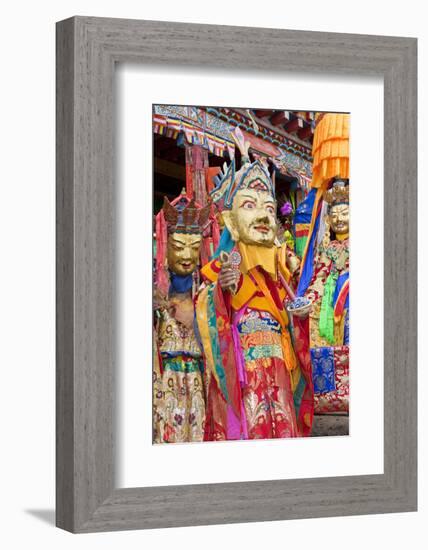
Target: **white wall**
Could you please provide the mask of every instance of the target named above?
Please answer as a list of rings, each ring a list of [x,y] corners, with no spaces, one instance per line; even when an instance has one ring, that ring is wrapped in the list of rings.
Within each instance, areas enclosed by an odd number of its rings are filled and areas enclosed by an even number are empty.
[[[234,544],[249,549],[267,546],[329,548],[387,547],[391,550],[406,547],[415,537],[425,535],[427,483],[426,471],[420,467],[420,512],[407,514],[175,529],[156,531],[73,536],[52,527],[54,499],[54,96],[54,22],[72,15],[86,15],[287,28],[310,30],[415,36],[419,38],[420,96],[420,197],[422,208],[426,205],[425,175],[427,171],[426,107],[427,87],[428,35],[421,1],[409,0],[404,3],[357,1],[350,3],[338,1],[275,2],[271,0],[256,3],[215,0],[211,2],[166,0],[148,6],[129,0],[71,0],[64,2],[49,0],[35,2],[15,0],[4,4],[1,13],[1,68],[0,167],[2,191],[0,213],[2,253],[0,294],[1,328],[1,369],[6,374],[0,394],[0,450],[1,470],[0,501],[2,524],[0,539],[3,548],[40,547],[45,549],[128,548],[219,548]],[[420,429],[420,465],[427,461],[427,437]],[[426,280],[426,256],[420,253],[421,281]],[[423,425],[428,416],[421,398],[419,425]],[[428,380],[425,370],[420,371],[419,388],[425,388]],[[420,228],[420,246],[424,244],[427,226]],[[428,295],[422,283],[419,293],[422,304]],[[421,366],[427,354],[420,346]],[[420,332],[424,333],[426,322],[422,318]]]

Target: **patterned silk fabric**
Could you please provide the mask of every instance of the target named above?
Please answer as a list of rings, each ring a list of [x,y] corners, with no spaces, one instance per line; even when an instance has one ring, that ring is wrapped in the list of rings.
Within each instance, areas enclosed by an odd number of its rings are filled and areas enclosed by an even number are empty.
[[[335,390],[335,379],[334,356],[334,350],[330,347],[325,347],[323,348],[315,348],[311,350],[311,355],[313,374],[314,390],[315,394],[324,393]]]
[[[326,249],[321,248],[316,264],[313,277],[309,286],[307,295],[311,300],[313,304],[313,309],[310,316],[310,348],[325,347],[331,345],[319,333],[319,324],[321,303],[324,292],[324,288],[328,277],[332,270],[335,269],[342,275],[349,270],[349,242],[347,238],[344,242],[332,241]],[[346,310],[341,318],[336,320],[334,327],[335,345],[342,345],[344,342],[344,335],[346,314]]]
[[[326,247],[321,246],[318,255],[313,277],[307,295],[312,300],[313,308],[310,317],[310,341],[312,366],[315,395],[314,410],[315,414],[332,413],[349,413],[349,349],[348,345],[349,341],[349,299],[345,301],[345,306],[339,316],[334,316],[334,341],[332,345],[327,339],[320,335],[320,311],[326,282],[330,274],[334,270],[339,274],[338,283],[342,280],[348,278],[349,268],[349,242],[347,238],[343,241],[332,240]],[[338,298],[340,292],[335,292],[333,300],[333,307]]]
[[[238,327],[245,363],[246,384],[243,389],[243,400],[247,425],[249,439],[295,437],[299,435],[297,427],[290,378],[285,366],[282,350],[280,325],[269,313],[255,310],[247,310],[240,320]]]
[[[308,324],[297,319],[293,320],[294,338],[284,305],[287,294],[281,279],[273,277],[259,266],[246,266],[245,273],[241,272],[237,291],[233,294],[223,292],[216,282],[220,267],[216,259],[202,268],[202,273],[208,284],[199,294],[196,303],[196,317],[204,354],[207,395],[206,408],[205,440],[297,437],[310,435],[313,415],[313,390],[308,342]],[[285,279],[290,281],[290,271],[285,269],[286,247],[277,250],[277,268],[281,270]]]
[[[348,346],[339,346],[334,348],[328,348],[333,351],[334,371],[334,389],[330,391],[315,393],[314,400],[315,414],[338,413],[349,413],[349,350]]]
[[[153,375],[153,442],[158,443],[167,443],[203,441],[205,415],[205,405],[202,375],[203,363],[200,350],[192,327],[185,324],[175,318],[180,316],[178,310],[163,308],[160,312],[160,317],[157,328],[156,341],[157,349],[154,350],[155,364]],[[169,302],[175,307],[180,307],[185,311],[193,307],[190,295],[182,296],[178,300],[174,296]]]
[[[154,403],[155,407],[154,438],[155,443],[164,442],[168,443],[202,441],[203,437],[204,418],[205,410],[201,370],[201,360],[184,356],[177,356],[172,359],[163,358],[163,374],[154,372]]]

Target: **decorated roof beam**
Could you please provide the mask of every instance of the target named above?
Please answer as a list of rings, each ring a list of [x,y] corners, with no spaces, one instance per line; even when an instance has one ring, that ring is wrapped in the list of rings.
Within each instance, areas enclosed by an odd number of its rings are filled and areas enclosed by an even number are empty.
[[[210,119],[204,123],[199,120],[191,120],[187,114],[182,112],[184,108],[180,106],[171,106],[155,105],[156,111],[153,117],[153,132],[177,140],[178,145],[192,144],[193,145],[201,145],[214,155],[222,157],[226,153],[232,159],[234,155],[234,143],[229,139],[230,133],[228,124],[222,123],[223,128],[218,127],[217,118],[210,115]],[[205,117],[206,113],[201,109],[197,109],[198,113]],[[211,128],[212,123],[216,123],[216,127]]]
[[[304,120],[310,122],[314,120],[315,118],[315,113],[312,111],[298,111],[297,114],[299,116]]]
[[[296,117],[288,122],[288,123],[284,125],[286,132],[291,133],[297,133],[298,131],[299,130],[303,128],[304,124],[301,118]]]
[[[270,118],[270,120],[274,126],[285,124],[289,122],[291,118],[291,114],[289,111],[285,111],[281,110],[282,111],[276,111],[272,112],[274,113]]]
[[[274,126],[268,118],[260,119],[259,117],[255,117],[255,120],[261,130],[267,132],[266,138],[273,137],[272,142],[273,143],[279,146],[281,146],[279,139],[285,138],[286,140],[290,140],[304,151],[308,158],[312,157],[311,156],[311,152],[312,148],[311,144],[302,140],[295,134],[287,133],[283,126]],[[238,109],[234,112],[241,112],[242,114],[245,112]]]
[[[290,134],[296,134],[299,129],[300,131],[300,128],[303,128],[303,120],[300,118],[295,117],[291,120],[284,125],[284,130]]]
[[[262,109],[258,109],[254,110],[255,115],[260,118],[267,117],[272,113],[272,110]]]
[[[311,138],[313,134],[313,129],[311,125],[309,124],[307,124],[297,131],[297,134],[300,139],[305,140]]]
[[[283,126],[274,126],[267,117],[261,119],[255,116],[255,109],[233,109],[221,107],[209,107],[205,109],[170,105],[156,105],[153,120],[153,128],[155,133],[178,140],[178,144],[200,144],[209,149],[210,153],[222,158],[226,153],[230,158],[234,158],[234,144],[229,141],[231,129],[235,126],[239,126],[254,138],[260,138],[265,144],[262,148],[259,143],[251,144],[255,149],[274,157],[278,154],[277,148],[284,152],[290,153],[292,161],[296,155],[296,161],[306,175],[312,170],[308,164],[311,160],[311,145],[298,137],[298,135],[285,132]],[[267,152],[266,147],[275,148],[275,152]],[[289,113],[295,115],[294,111]]]

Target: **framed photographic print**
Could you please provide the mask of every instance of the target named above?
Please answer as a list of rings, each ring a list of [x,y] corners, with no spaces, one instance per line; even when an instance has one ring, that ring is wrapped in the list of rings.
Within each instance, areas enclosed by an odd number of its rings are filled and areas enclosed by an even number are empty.
[[[353,35],[161,22],[74,17],[57,24],[57,526],[73,532],[84,532],[408,511],[416,510],[416,41],[410,38]]]

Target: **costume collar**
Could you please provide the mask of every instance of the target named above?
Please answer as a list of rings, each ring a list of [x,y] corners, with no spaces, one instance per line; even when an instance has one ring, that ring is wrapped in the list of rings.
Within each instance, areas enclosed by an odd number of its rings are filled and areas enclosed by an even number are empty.
[[[349,233],[345,233],[347,234],[340,235],[336,234],[336,240],[343,241],[347,240],[349,237]]]
[[[251,269],[257,266],[261,267],[267,272],[276,280],[277,276],[277,246],[266,247],[258,245],[251,245],[240,242],[238,244],[240,254],[242,258],[240,268],[243,273],[247,273]]]
[[[182,275],[178,275],[170,271],[170,292],[183,293],[189,291],[192,287],[193,282],[193,278],[192,274],[187,275],[183,276]]]

